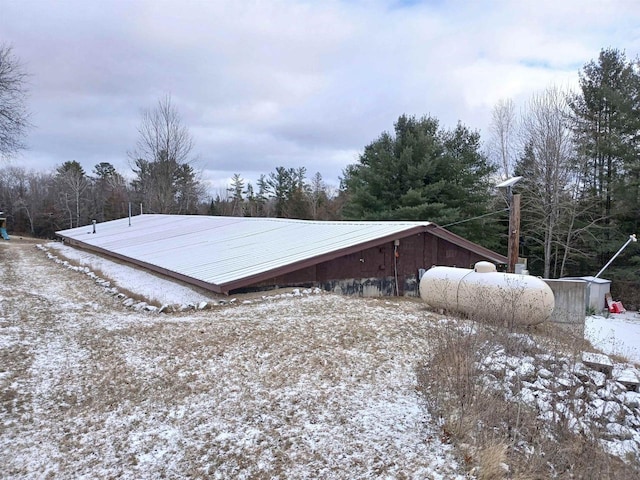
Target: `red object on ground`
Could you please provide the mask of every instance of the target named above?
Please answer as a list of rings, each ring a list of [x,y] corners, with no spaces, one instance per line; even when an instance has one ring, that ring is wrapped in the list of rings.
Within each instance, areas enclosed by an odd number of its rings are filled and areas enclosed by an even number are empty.
[[[622,313],[626,312],[626,310],[623,305],[620,301],[614,301],[616,302],[611,302],[609,309],[610,313]]]

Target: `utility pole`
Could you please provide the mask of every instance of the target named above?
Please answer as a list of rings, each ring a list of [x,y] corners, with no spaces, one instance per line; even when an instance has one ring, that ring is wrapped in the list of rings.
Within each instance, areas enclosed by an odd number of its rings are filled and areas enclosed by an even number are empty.
[[[518,262],[519,254],[520,220],[520,194],[513,194],[510,200],[509,213],[509,227],[508,250],[508,273],[515,273],[515,266]]]
[[[520,220],[520,194],[513,194],[512,190],[515,184],[522,180],[522,176],[515,176],[500,183],[495,187],[500,188],[505,188],[509,210],[508,254],[507,257],[508,260],[507,273],[515,273],[515,266],[518,262],[519,254]]]

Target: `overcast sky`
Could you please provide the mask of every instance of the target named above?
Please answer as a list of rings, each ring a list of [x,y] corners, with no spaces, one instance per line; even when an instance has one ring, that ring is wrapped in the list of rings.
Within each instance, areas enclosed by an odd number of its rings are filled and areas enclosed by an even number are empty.
[[[400,114],[436,116],[446,129],[460,121],[488,138],[491,109],[500,98],[512,98],[519,107],[535,92],[554,84],[565,88],[577,85],[579,70],[606,46],[623,50],[631,60],[640,54],[640,1],[589,0],[482,1],[354,0],[332,1],[156,0],[146,1],[46,0],[0,0],[0,42],[11,44],[31,76],[29,105],[34,126],[27,137],[28,149],[12,162],[30,169],[50,170],[68,160],[78,160],[89,173],[98,162],[109,162],[127,176],[130,171],[127,153],[134,150],[142,111],[153,107],[168,93],[195,141],[196,166],[215,190],[237,172],[250,181],[278,166],[307,168],[309,176],[319,171],[328,183],[336,185],[345,165],[355,162],[365,146],[394,124]]]

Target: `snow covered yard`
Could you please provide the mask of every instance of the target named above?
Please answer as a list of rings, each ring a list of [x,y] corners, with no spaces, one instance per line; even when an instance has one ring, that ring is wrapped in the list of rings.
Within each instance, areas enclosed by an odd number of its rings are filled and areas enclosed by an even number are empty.
[[[621,379],[640,378],[640,370],[618,359],[607,375],[581,361],[584,339],[549,326],[529,332],[514,332],[477,322],[442,317],[427,311],[419,300],[349,298],[299,289],[226,298],[54,242],[40,247],[15,242],[0,244],[4,281],[0,288],[0,463],[7,478],[454,478],[637,478],[640,449],[640,393],[627,390]],[[615,320],[627,322],[614,332],[610,319],[589,317],[585,336],[606,352],[631,355],[639,343],[640,322],[631,314]],[[158,314],[156,307],[125,295],[136,295],[154,304],[171,303],[182,313]]]
[[[238,305],[166,316],[127,309],[86,276],[58,266],[29,244],[0,244],[3,282],[0,286],[0,460],[4,478],[435,478],[464,478],[448,445],[441,444],[438,426],[434,425],[416,388],[416,369],[431,346],[427,313],[419,302],[352,299],[330,295],[270,299],[249,305]]]
[[[640,364],[640,314],[637,312],[627,312],[619,314],[612,314],[607,317],[596,315],[590,316],[586,318],[585,330],[585,337],[596,347],[607,353],[623,356],[635,363]]]

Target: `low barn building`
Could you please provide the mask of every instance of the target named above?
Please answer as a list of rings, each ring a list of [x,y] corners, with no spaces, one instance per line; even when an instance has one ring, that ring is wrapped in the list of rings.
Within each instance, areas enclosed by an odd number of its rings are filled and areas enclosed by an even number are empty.
[[[219,293],[227,294],[289,286],[317,286],[323,289],[367,296],[384,295],[417,295],[420,270],[436,265],[468,267],[483,259],[500,265],[508,261],[505,257],[464,239],[430,222],[380,221],[376,222],[312,221],[286,219],[146,214],[57,232],[66,244],[99,252]]]

